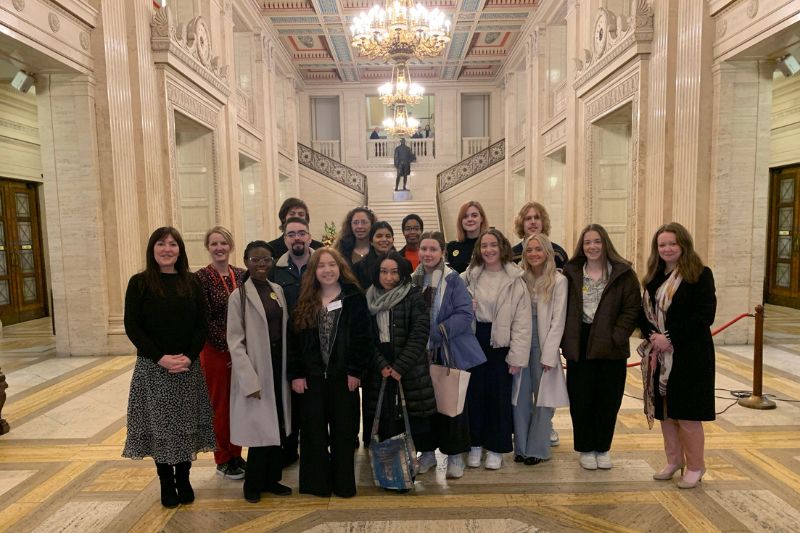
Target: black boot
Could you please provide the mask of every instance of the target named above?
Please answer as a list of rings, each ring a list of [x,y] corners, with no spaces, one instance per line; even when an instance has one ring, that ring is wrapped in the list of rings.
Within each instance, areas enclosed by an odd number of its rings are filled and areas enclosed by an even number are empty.
[[[177,507],[179,503],[179,499],[176,490],[175,470],[173,466],[162,463],[156,463],[157,471],[160,483],[161,491],[161,502],[164,507],[169,508]]]
[[[175,481],[177,490],[178,500],[183,504],[193,503],[195,497],[194,492],[189,481],[189,473],[191,466],[191,462],[189,461],[178,463],[175,467]]]

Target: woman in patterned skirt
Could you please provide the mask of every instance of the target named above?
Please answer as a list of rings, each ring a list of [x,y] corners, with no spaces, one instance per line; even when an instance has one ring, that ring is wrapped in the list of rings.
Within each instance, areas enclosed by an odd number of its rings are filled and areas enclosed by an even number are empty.
[[[153,457],[161,485],[161,502],[166,508],[194,502],[194,493],[189,481],[191,463],[199,452],[215,450],[215,437],[212,425],[212,413],[206,385],[198,359],[205,340],[207,328],[205,302],[202,292],[190,272],[184,243],[178,231],[171,227],[162,227],[153,232],[147,245],[145,270],[131,277],[126,291],[124,324],[127,336],[137,348],[137,359],[131,383],[127,416],[127,437],[122,456],[134,459]]]

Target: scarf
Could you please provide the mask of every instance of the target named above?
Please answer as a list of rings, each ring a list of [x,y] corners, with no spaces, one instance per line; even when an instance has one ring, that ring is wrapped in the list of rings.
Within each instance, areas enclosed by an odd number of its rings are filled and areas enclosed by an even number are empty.
[[[380,343],[391,342],[390,318],[389,315],[390,310],[405,298],[411,289],[411,283],[406,283],[387,291],[378,288],[374,285],[370,286],[366,294],[367,303],[371,314],[375,316],[379,332]]]
[[[660,369],[658,379],[658,392],[661,397],[666,396],[667,385],[673,362],[673,350],[657,353],[649,339],[645,339],[639,346],[637,350],[642,359],[641,367],[644,393],[644,410],[650,430],[653,426],[655,415],[655,399],[654,380],[656,368]],[[642,305],[648,322],[660,333],[664,334],[666,330],[666,316],[672,300],[682,281],[682,277],[675,268],[664,282],[660,285],[655,294],[655,309],[647,288],[644,292]]]
[[[428,276],[424,270],[424,266],[421,263],[412,275],[412,283],[417,286],[423,289],[423,295],[430,312],[430,327],[432,331],[437,325],[437,320],[445,292],[441,287],[445,279],[452,271],[442,260],[433,272]],[[431,341],[429,337],[428,344],[428,349],[431,350]]]

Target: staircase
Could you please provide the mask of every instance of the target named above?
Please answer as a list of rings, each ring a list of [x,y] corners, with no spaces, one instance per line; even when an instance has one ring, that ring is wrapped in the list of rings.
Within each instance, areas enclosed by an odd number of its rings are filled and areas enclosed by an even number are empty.
[[[424,223],[423,231],[434,231],[439,229],[438,219],[438,215],[435,202],[427,200],[412,200],[395,202],[391,201],[375,202],[370,202],[370,207],[375,213],[378,219],[388,221],[394,230],[394,238],[395,246],[398,250],[405,245],[405,239],[402,232],[401,223],[403,218],[410,213],[414,213],[420,216]]]

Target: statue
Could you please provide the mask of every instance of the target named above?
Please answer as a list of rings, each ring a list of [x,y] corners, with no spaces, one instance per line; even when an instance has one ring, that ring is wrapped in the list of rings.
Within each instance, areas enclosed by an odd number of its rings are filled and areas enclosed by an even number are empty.
[[[410,190],[406,188],[408,175],[410,175],[411,163],[416,161],[416,157],[406,142],[404,138],[400,140],[400,145],[396,147],[394,154],[394,165],[397,170],[397,174],[395,187],[395,191],[401,190],[405,191]],[[403,186],[402,189],[398,189],[402,177]]]

